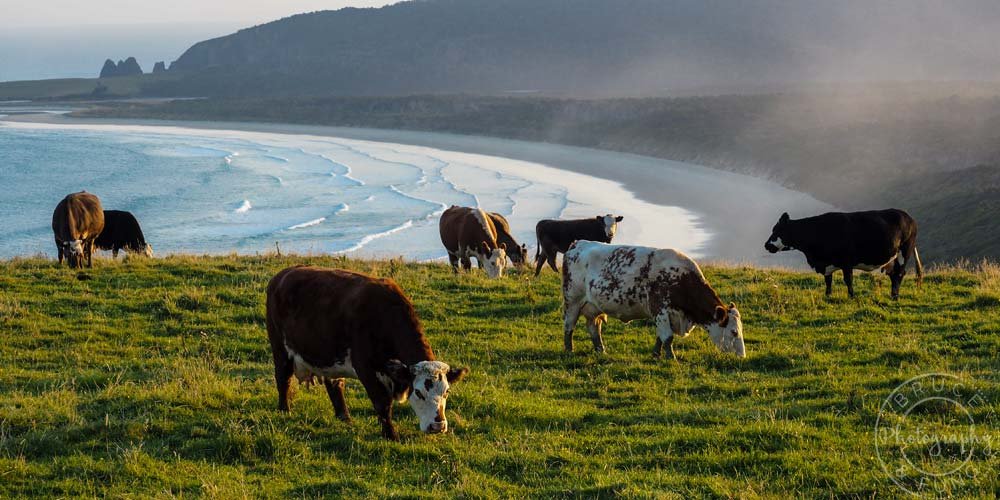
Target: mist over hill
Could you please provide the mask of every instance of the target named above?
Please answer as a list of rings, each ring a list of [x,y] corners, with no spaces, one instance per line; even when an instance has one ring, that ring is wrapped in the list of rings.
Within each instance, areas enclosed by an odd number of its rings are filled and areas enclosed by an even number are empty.
[[[586,96],[663,94],[677,88],[763,86],[790,82],[912,80],[986,80],[1000,77],[1000,51],[996,51],[994,28],[1000,20],[1000,3],[988,0],[933,1],[929,0],[836,0],[752,0],[737,2],[718,0],[428,0],[405,2],[377,9],[348,9],[301,14],[193,45],[172,64],[170,69],[190,73],[190,77],[150,91],[194,95],[380,95],[419,93],[536,91]]]

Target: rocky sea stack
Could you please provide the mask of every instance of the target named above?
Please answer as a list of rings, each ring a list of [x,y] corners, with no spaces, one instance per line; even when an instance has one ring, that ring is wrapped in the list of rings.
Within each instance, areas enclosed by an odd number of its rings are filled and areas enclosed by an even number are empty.
[[[139,75],[144,74],[135,57],[129,57],[123,61],[119,60],[117,64],[110,59],[106,60],[103,66],[100,74],[100,78],[117,77],[122,76]]]

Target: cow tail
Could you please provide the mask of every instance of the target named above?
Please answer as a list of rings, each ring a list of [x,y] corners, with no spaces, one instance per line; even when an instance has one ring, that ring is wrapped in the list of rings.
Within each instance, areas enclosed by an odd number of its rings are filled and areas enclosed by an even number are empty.
[[[915,267],[917,275],[917,280],[918,284],[922,284],[923,276],[923,268],[922,263],[920,259],[918,251],[916,245],[913,248],[913,254],[915,261]]]

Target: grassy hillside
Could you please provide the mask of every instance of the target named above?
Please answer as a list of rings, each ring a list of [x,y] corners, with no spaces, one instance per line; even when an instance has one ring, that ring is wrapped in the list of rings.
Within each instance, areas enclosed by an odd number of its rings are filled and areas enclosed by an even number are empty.
[[[989,403],[971,409],[976,422],[988,422],[1000,407],[997,310],[1000,306],[1000,271],[995,267],[930,273],[920,289],[907,279],[900,302],[888,301],[888,281],[860,278],[858,300],[849,300],[841,285],[825,300],[819,276],[780,271],[708,267],[705,272],[725,300],[737,301],[744,316],[748,355],[744,361],[717,352],[701,329],[675,344],[680,362],[654,361],[649,355],[654,336],[647,324],[612,321],[605,336],[610,354],[595,356],[579,324],[576,354],[562,353],[559,277],[547,271],[540,280],[519,274],[494,282],[480,274],[453,276],[445,266],[295,257],[174,257],[121,264],[103,260],[83,275],[38,258],[0,262],[0,360],[0,496],[350,496],[600,497],[605,496],[749,497],[904,496],[879,468],[873,432],[881,403],[899,383],[935,370],[954,374]],[[303,262],[356,269],[395,278],[412,297],[437,355],[451,364],[471,366],[472,374],[454,389],[447,411],[455,432],[440,436],[421,436],[409,407],[396,410],[402,443],[382,441],[368,400],[357,381],[348,382],[348,403],[355,419],[351,426],[338,422],[322,389],[299,390],[289,415],[278,414],[264,320],[263,290],[269,277],[285,266]],[[948,486],[947,494],[989,496],[1000,494],[999,458],[979,451],[968,467],[979,474]]]
[[[0,82],[0,100],[13,100],[32,99],[36,100],[120,97],[136,97],[147,94],[144,90],[146,86],[154,84],[163,84],[178,78],[178,75],[158,75],[147,74],[141,75],[106,78],[79,78]]]

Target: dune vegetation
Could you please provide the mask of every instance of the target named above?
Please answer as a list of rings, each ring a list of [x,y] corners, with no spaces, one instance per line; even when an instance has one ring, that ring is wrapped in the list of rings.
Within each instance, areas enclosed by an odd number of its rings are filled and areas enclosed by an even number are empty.
[[[859,298],[850,301],[839,282],[831,299],[824,298],[820,275],[730,266],[705,266],[706,275],[725,301],[736,301],[744,317],[747,359],[719,353],[701,329],[674,344],[679,361],[652,359],[653,331],[647,323],[611,321],[606,330],[607,355],[594,354],[582,323],[577,328],[577,352],[562,352],[559,276],[547,270],[538,280],[523,272],[493,281],[480,272],[455,276],[446,265],[296,256],[173,257],[115,262],[101,258],[92,270],[77,272],[37,257],[0,262],[0,437],[0,497],[38,496],[383,497],[395,496],[542,497],[903,497],[879,464],[873,435],[881,404],[896,386],[917,375],[935,372],[953,374],[988,403],[969,410],[982,431],[997,437],[999,427],[989,425],[1000,407],[997,312],[1000,308],[1000,269],[991,265],[953,267],[929,272],[920,288],[908,275],[899,302],[890,301],[887,277],[865,275],[856,281]],[[405,405],[395,411],[401,443],[383,440],[368,399],[358,381],[348,381],[347,400],[355,421],[339,422],[323,389],[299,387],[289,415],[277,412],[271,357],[264,326],[264,288],[273,273],[297,262],[347,268],[395,278],[412,298],[437,357],[453,365],[470,366],[472,374],[453,388],[447,411],[453,433],[421,435],[415,416]],[[958,481],[947,483],[945,495],[992,497],[1000,494],[1000,456],[979,446]]]

